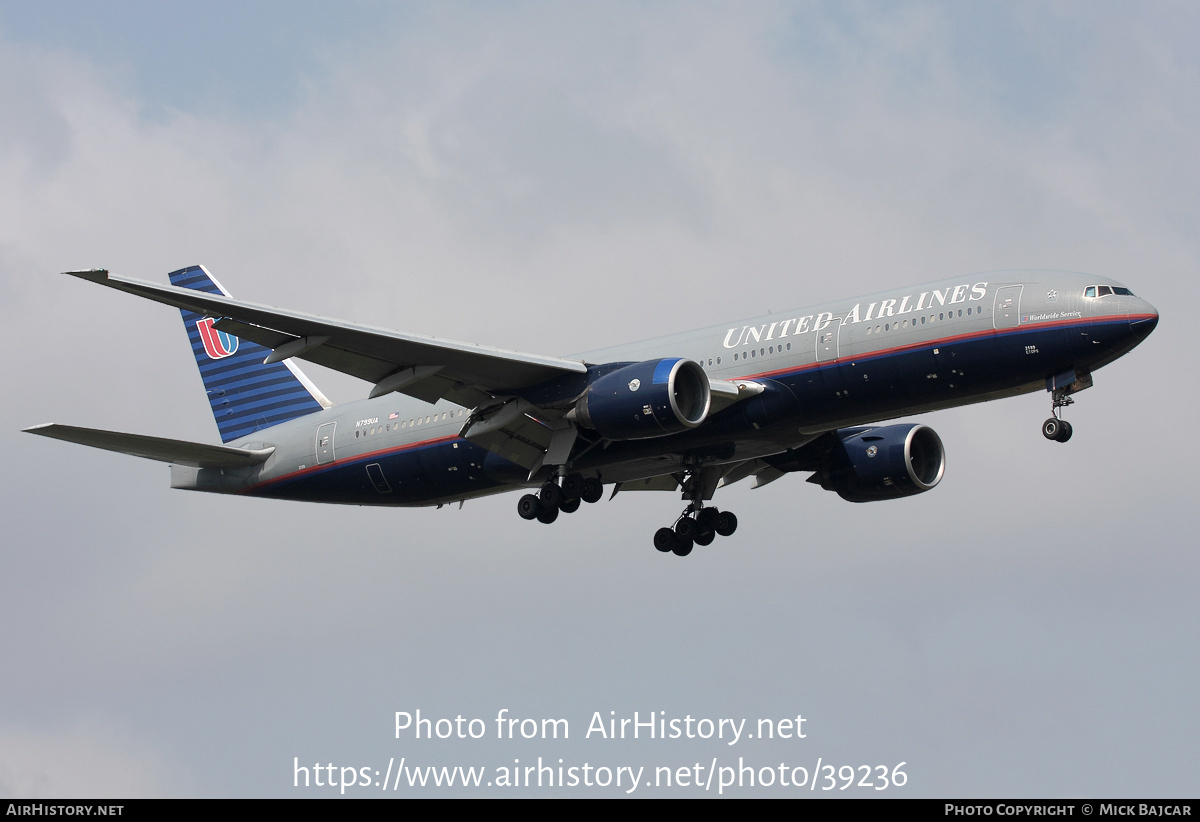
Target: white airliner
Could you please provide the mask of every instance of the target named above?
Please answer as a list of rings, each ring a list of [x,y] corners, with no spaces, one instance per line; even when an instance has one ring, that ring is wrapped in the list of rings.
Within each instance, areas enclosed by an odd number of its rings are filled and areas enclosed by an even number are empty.
[[[654,546],[681,556],[737,529],[736,516],[708,505],[717,488],[753,476],[756,488],[791,472],[810,472],[809,480],[853,502],[886,500],[929,491],[942,479],[946,456],[939,436],[923,424],[878,425],[882,420],[1046,389],[1051,395],[1052,414],[1041,426],[1045,438],[1065,443],[1073,430],[1062,414],[1075,392],[1091,386],[1093,371],[1130,351],[1157,326],[1158,312],[1124,286],[1103,277],[1056,271],[991,272],[824,304],[568,357],[540,356],[363,326],[232,299],[202,266],[171,272],[169,286],[110,276],[106,270],[74,271],[70,275],[180,308],[224,446],[50,424],[25,429],[32,433],[171,463],[171,487],[306,501],[399,506],[439,505],[522,488],[519,516],[546,523],[601,499],[605,490],[681,490],[687,506],[672,526],[657,530]],[[291,359],[305,359],[372,383],[367,399],[334,407]]]

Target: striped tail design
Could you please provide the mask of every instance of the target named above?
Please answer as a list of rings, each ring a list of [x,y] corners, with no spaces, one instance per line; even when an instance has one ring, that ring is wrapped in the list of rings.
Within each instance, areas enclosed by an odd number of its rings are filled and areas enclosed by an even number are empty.
[[[223,443],[229,442],[265,428],[328,408],[331,404],[309,379],[289,361],[264,365],[263,360],[271,351],[248,340],[238,338],[216,328],[214,324],[218,319],[180,310]],[[169,273],[171,285],[227,296],[231,295],[201,266],[193,266]]]

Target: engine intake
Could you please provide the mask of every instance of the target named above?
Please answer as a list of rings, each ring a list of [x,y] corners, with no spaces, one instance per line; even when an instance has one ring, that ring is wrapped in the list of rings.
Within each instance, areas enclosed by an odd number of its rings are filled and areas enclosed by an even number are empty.
[[[816,477],[824,489],[836,491],[843,499],[854,502],[866,502],[898,498],[924,492],[936,486],[944,475],[945,453],[941,440],[934,430],[924,425],[895,425],[876,428],[844,429],[838,432],[840,439],[830,462],[823,467]]]
[[[627,365],[597,378],[577,402],[575,408],[576,419],[584,426],[594,429],[610,440],[629,440],[659,437],[696,427],[705,421],[710,410],[711,400],[708,376],[697,362],[680,358],[666,358]]]

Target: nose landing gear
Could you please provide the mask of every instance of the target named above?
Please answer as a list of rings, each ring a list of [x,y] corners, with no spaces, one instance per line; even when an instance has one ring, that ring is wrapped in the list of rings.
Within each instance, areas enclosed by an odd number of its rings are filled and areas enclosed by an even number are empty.
[[[1054,389],[1052,396],[1052,416],[1042,423],[1042,434],[1046,439],[1065,443],[1071,438],[1073,431],[1071,424],[1061,418],[1063,408],[1074,403],[1073,399],[1064,389]]]

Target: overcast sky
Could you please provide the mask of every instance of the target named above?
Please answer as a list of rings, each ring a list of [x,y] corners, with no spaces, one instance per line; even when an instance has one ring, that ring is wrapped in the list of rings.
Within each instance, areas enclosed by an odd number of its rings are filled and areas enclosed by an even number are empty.
[[[0,407],[5,535],[0,560],[0,796],[318,796],[329,789],[293,789],[294,761],[383,770],[389,763],[496,767],[562,759],[564,766],[759,765],[907,765],[901,796],[1195,796],[1200,744],[1200,629],[1197,482],[1190,452],[1200,383],[1185,332],[1198,294],[1200,203],[1200,13],[1193,3],[697,4],[27,3],[0,0],[0,333],[8,400]],[[683,507],[674,493],[623,494],[547,526],[518,519],[512,494],[441,510],[340,508],[170,491],[164,465],[23,435],[20,428],[51,421],[211,442],[218,438],[176,311],[59,275],[85,266],[164,283],[166,271],[202,262],[238,297],[382,326],[555,355],[971,272],[1033,266],[1116,277],[1161,310],[1160,328],[1132,354],[1102,370],[1068,413],[1076,432],[1067,446],[1044,441],[1045,394],[926,415],[949,451],[943,484],[918,498],[854,506],[792,475],[761,489],[724,488],[714,501],[740,516],[739,532],[683,559],[654,551],[650,537]],[[742,719],[805,717],[805,740],[585,740],[592,714]],[[395,739],[396,711],[488,720],[485,741]],[[503,708],[513,717],[567,718],[570,740],[496,741],[493,718]],[[364,398],[368,385],[305,366],[335,403]],[[829,795],[773,786],[736,794]],[[623,795],[615,786],[564,794]]]

